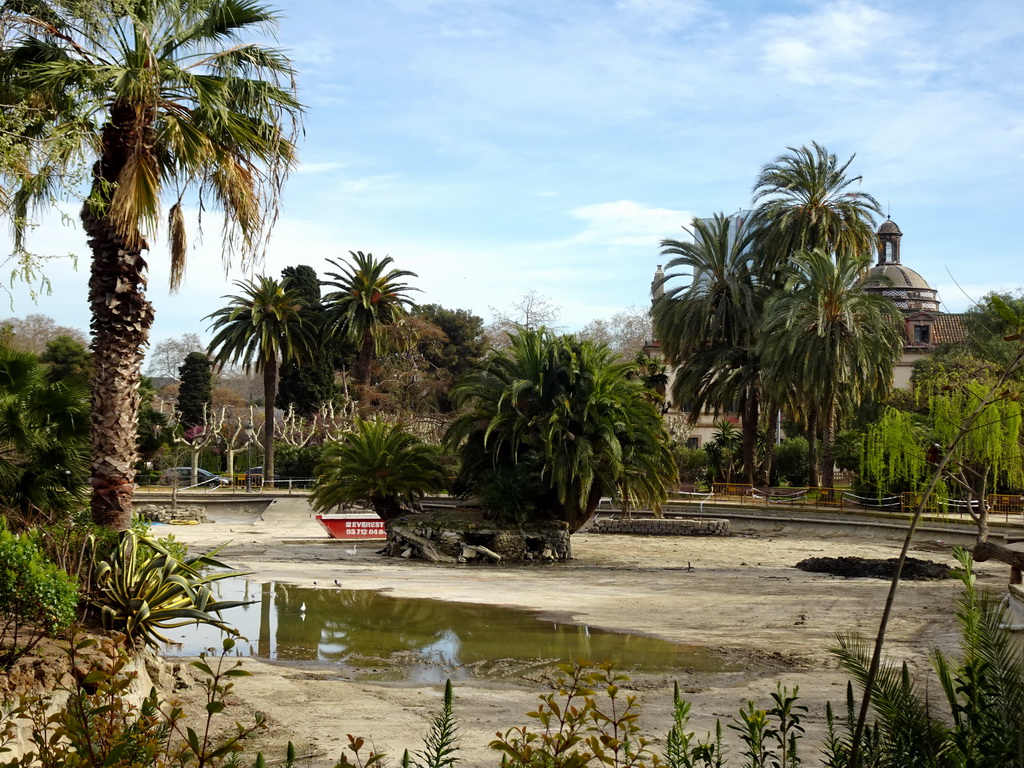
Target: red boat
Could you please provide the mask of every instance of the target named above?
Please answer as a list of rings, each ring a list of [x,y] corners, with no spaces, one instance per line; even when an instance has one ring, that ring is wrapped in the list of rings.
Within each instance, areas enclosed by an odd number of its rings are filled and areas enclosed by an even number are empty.
[[[329,537],[334,539],[354,541],[359,540],[385,540],[387,535],[384,521],[377,514],[329,513],[315,515],[316,519],[326,531]]]

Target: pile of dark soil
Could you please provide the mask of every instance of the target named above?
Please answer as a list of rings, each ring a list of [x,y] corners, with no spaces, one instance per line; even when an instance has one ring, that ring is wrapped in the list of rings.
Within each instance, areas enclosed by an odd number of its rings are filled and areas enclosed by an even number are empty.
[[[895,571],[897,558],[883,559],[873,559],[857,557],[823,557],[819,558],[808,558],[797,563],[795,567],[808,572],[826,573],[844,577],[866,577],[890,579]],[[908,557],[904,564],[901,578],[907,580],[928,580],[950,578],[952,569],[948,566],[940,563]]]

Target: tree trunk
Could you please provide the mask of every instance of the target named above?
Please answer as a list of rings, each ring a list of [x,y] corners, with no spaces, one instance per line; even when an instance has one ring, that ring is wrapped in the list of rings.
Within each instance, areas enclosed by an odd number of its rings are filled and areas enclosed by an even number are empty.
[[[375,345],[373,335],[371,329],[367,328],[362,337],[360,348],[357,358],[357,365],[356,376],[357,384],[360,388],[364,388],[368,386],[370,382],[370,370],[375,354]]]
[[[756,481],[756,449],[760,407],[759,386],[755,380],[748,389],[743,418],[743,441],[742,450],[745,482],[750,485],[754,485]]]
[[[264,362],[263,372],[265,407],[263,481],[265,485],[274,486],[275,468],[274,436],[276,395],[278,368],[276,357],[272,356]]]
[[[95,523],[117,530],[127,529],[131,522],[137,443],[137,428],[140,405],[139,387],[143,357],[154,315],[152,306],[145,297],[146,263],[140,254],[149,247],[139,231],[119,234],[103,213],[133,148],[152,139],[152,116],[120,102],[112,105],[110,121],[102,129],[100,157],[93,168],[93,180],[90,198],[83,206],[80,215],[92,254],[88,297],[91,311],[92,405],[90,429],[92,514]]]
[[[778,429],[777,412],[775,408],[767,408],[768,416],[767,420],[766,439],[764,449],[763,459],[761,467],[761,479],[765,486],[771,486],[774,451],[775,446],[778,435]]]
[[[822,485],[831,490],[834,486],[834,465],[833,448],[835,436],[836,406],[834,400],[827,406],[828,410],[825,415],[825,423],[823,428],[821,457],[822,465]]]
[[[130,527],[137,451],[137,427],[140,404],[139,384],[144,353],[153,319],[153,308],[144,295],[146,264],[139,249],[131,251],[118,239],[108,222],[95,214],[87,202],[80,213],[92,253],[89,299],[91,312],[92,400],[90,441],[91,453],[92,518],[95,523],[118,531]]]
[[[977,505],[977,511],[975,518],[978,531],[976,542],[980,544],[987,541],[990,533],[989,524],[989,515],[987,501],[987,472],[983,468],[979,475],[979,479],[978,486],[975,490]]]
[[[404,508],[397,496],[374,496],[369,499],[370,505],[378,516],[388,525],[395,519],[410,514],[411,510]]]
[[[808,485],[811,487],[820,487],[819,464],[818,437],[818,412],[816,406],[811,406],[808,418]]]
[[[972,557],[975,562],[984,562],[994,559],[1011,566],[1014,571],[1024,571],[1024,552],[1010,549],[1005,546],[985,541],[977,543],[973,548]],[[1011,583],[1020,583],[1015,582],[1011,579]]]

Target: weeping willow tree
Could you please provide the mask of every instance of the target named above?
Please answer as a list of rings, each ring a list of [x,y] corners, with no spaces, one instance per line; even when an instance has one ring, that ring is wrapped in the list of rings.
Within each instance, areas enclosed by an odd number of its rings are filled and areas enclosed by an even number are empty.
[[[916,394],[924,414],[916,414],[890,407],[867,432],[861,466],[863,478],[883,489],[902,485],[916,491],[926,482],[941,451],[954,443],[968,416],[984,403],[976,422],[957,442],[935,493],[940,497],[959,496],[978,528],[978,543],[987,540],[989,530],[986,500],[989,493],[1000,488],[1020,489],[1024,484],[1024,454],[1021,443],[1024,413],[1016,391],[1006,390],[993,394],[991,384],[976,380],[933,379],[920,386]]]

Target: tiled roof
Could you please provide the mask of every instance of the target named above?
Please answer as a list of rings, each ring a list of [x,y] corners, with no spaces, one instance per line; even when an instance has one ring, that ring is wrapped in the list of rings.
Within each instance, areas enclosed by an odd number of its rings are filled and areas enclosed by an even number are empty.
[[[964,326],[961,314],[938,314],[934,316],[933,331],[933,343],[939,344],[950,343],[958,343],[964,341],[967,335],[966,327]]]

